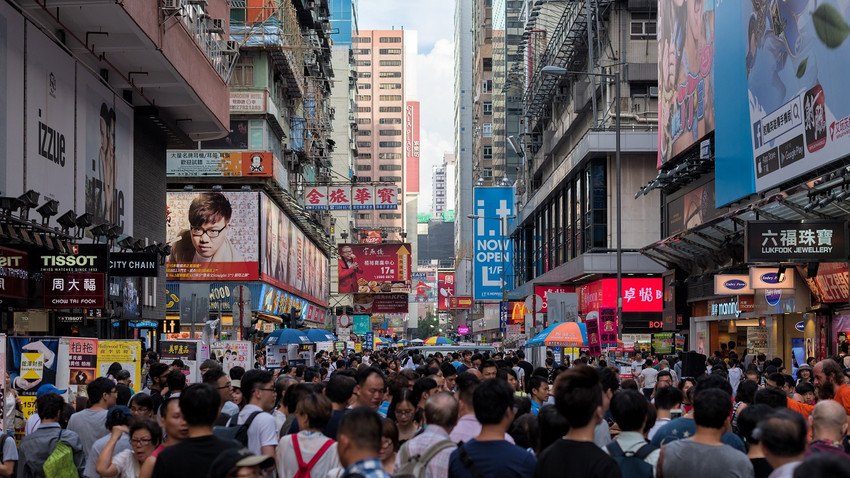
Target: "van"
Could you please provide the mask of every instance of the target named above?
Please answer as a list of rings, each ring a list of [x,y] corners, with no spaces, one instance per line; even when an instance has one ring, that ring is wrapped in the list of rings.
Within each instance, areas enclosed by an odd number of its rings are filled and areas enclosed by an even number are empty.
[[[402,366],[410,354],[412,350],[417,350],[426,358],[439,352],[445,357],[449,353],[460,353],[465,350],[470,350],[474,353],[481,353],[488,352],[491,356],[497,352],[496,347],[489,345],[471,345],[422,345],[406,347],[397,356]]]

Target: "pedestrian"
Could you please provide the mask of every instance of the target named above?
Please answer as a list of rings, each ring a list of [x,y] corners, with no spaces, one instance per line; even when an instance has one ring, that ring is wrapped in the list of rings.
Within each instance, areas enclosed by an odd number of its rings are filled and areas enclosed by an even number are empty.
[[[801,465],[796,468],[793,475],[794,478],[826,478],[845,477],[850,476],[850,463],[846,460],[831,454],[816,454],[805,459]]]
[[[538,376],[532,376],[529,380],[529,394],[531,401],[531,413],[537,416],[541,408],[549,399],[549,383]]]
[[[651,440],[659,429],[666,424],[672,419],[673,411],[676,410],[677,415],[681,417],[682,411],[681,409],[683,398],[682,392],[677,388],[672,386],[657,388],[655,396],[654,403],[656,410],[656,420],[654,424],[647,434],[647,438]]]
[[[361,407],[352,410],[343,417],[339,424],[337,448],[341,465],[345,467],[341,478],[391,478],[384,470],[382,464],[378,457],[382,440],[382,419],[372,407]]]
[[[597,426],[604,418],[603,395],[598,374],[592,367],[581,364],[558,375],[554,388],[555,406],[562,416],[566,418],[570,428],[562,440],[557,440],[541,453],[534,475],[536,477],[560,476],[567,471],[575,476],[607,478],[619,478],[621,474],[616,462],[594,443],[594,433]]]
[[[254,369],[246,372],[241,381],[243,393],[247,399],[247,403],[239,413],[237,425],[248,423],[248,448],[253,453],[258,455],[275,456],[275,449],[278,443],[278,432],[275,419],[270,413],[274,408],[276,395],[273,383],[273,373],[266,370]]]
[[[17,476],[21,478],[46,478],[44,467],[45,462],[60,442],[70,447],[73,458],[74,465],[79,476],[84,476],[86,458],[80,438],[74,431],[61,429],[59,420],[65,406],[65,402],[61,395],[49,391],[36,400],[36,407],[40,420],[40,427],[22,439],[18,452]]]
[[[383,468],[386,473],[391,475],[394,469],[395,461],[400,446],[399,441],[399,434],[398,429],[394,421],[385,417],[382,420],[382,430],[381,447],[378,454],[378,458],[381,462]]]
[[[240,412],[239,408],[236,404],[232,402],[232,389],[231,380],[227,374],[219,367],[210,367],[203,376],[203,383],[207,383],[214,387],[221,396],[222,406],[219,416],[216,421],[215,426],[226,426],[229,421]]]
[[[806,452],[806,456],[821,453],[834,453],[850,461],[850,457],[843,448],[842,441],[847,433],[848,426],[847,421],[847,416],[843,407],[833,400],[823,400],[816,404],[809,418],[811,429],[812,440]]]
[[[87,455],[93,457],[93,460],[86,462],[85,476],[89,478],[100,478],[101,474],[97,473],[96,468],[99,458],[109,441],[113,438],[115,430],[122,430],[125,432],[119,435],[113,447],[112,456],[126,450],[131,450],[132,448],[128,432],[130,423],[133,420],[132,411],[126,407],[118,405],[108,410],[105,423],[105,427],[107,434],[95,441],[91,449]]]
[[[643,461],[643,466],[633,467],[643,472],[644,477],[653,478],[656,474],[659,451],[658,447],[651,445],[644,436],[643,431],[647,421],[648,404],[644,396],[639,392],[632,390],[624,390],[616,393],[612,398],[610,408],[613,417],[620,431],[616,438],[604,448],[604,451],[617,460],[622,474],[627,475],[628,470],[623,467],[632,465],[622,458],[632,456]],[[666,386],[661,389],[677,390],[671,386]]]
[[[157,413],[164,400],[162,392],[165,387],[165,379],[169,366],[163,363],[156,362],[151,364],[148,373],[151,383],[148,389],[151,397],[154,412]]]
[[[387,417],[395,421],[398,429],[400,445],[416,435],[421,429],[420,423],[417,420],[417,408],[412,397],[413,393],[406,388],[402,388],[395,393],[388,410]]]
[[[449,477],[458,478],[485,476],[516,477],[532,477],[537,461],[533,455],[506,440],[505,436],[515,416],[514,405],[514,392],[506,382],[495,379],[483,380],[475,389],[473,399],[475,418],[481,425],[481,432],[473,439],[459,445],[457,450],[451,453],[449,468]]]
[[[759,440],[766,459],[774,469],[768,478],[792,478],[795,470],[803,460],[807,442],[807,425],[805,420],[800,414],[788,409],[778,409],[766,418],[760,421],[755,432]]]
[[[129,408],[134,418],[153,418],[154,416],[153,402],[149,394],[141,392],[132,395],[129,406]]]
[[[813,372],[815,392],[819,400],[825,400],[830,399],[834,400],[843,406],[847,414],[850,415],[850,385],[845,384],[843,371],[837,362],[831,359],[826,359],[814,365]],[[807,417],[812,413],[815,406],[797,402],[789,398],[787,404],[788,408],[798,412]]]
[[[355,394],[357,397],[356,407],[366,406],[371,408],[377,412],[383,401],[386,385],[385,378],[382,372],[377,367],[363,367],[357,370],[356,378],[358,384],[355,390]]]
[[[301,398],[297,405],[295,414],[299,423],[300,432],[283,436],[280,440],[276,452],[277,473],[279,478],[293,478],[326,477],[331,470],[340,466],[336,442],[324,435],[322,431],[330,419],[332,411],[331,401],[325,396],[315,393],[311,393]]]
[[[188,426],[179,407],[179,399],[170,399],[164,403],[160,410],[158,419],[161,429],[164,430],[164,440],[141,465],[140,478],[149,478],[152,476],[154,467],[158,456],[165,448],[178,444],[188,437]]]
[[[753,404],[742,411],[738,418],[738,428],[740,436],[747,443],[748,447],[747,456],[753,466],[754,472],[754,478],[768,478],[773,468],[767,461],[759,442],[754,433],[759,422],[771,414],[773,409],[764,404]]]
[[[96,466],[97,473],[104,477],[139,478],[141,466],[144,462],[160,444],[162,440],[162,431],[153,419],[138,419],[129,428],[125,425],[119,425],[113,428],[111,435],[99,457]],[[132,449],[127,449],[114,453],[116,443],[125,434],[129,434]]]
[[[101,377],[92,381],[86,388],[91,406],[84,410],[78,411],[72,415],[68,423],[67,429],[76,433],[80,439],[86,456],[86,461],[96,462],[99,456],[91,455],[93,444],[98,439],[109,434],[105,426],[108,410],[116,405],[117,399],[116,384],[107,377]],[[128,408],[126,414],[131,415]]]
[[[186,386],[187,382],[186,376],[181,369],[173,367],[166,375],[165,379],[167,388],[165,390],[164,399],[172,398],[178,398]]]
[[[449,438],[449,433],[458,421],[458,402],[450,393],[441,392],[429,397],[425,405],[425,420],[427,424],[424,432],[401,445],[400,450],[396,457],[394,472],[397,473],[408,464],[411,457],[420,457],[416,460],[424,466],[424,478],[440,478],[448,476],[449,461],[452,451],[457,447]]]
[[[209,467],[209,478],[251,478],[264,476],[262,470],[268,469],[274,465],[273,458],[263,455],[254,455],[246,448],[229,448],[218,455]]]

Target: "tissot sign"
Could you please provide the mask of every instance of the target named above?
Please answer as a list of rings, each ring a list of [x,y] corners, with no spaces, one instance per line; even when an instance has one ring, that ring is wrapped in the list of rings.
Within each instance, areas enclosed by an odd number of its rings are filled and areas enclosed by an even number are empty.
[[[746,227],[747,262],[795,262],[840,261],[846,260],[848,255],[848,241],[847,223],[843,221],[817,221],[804,220],[800,221],[749,221]]]

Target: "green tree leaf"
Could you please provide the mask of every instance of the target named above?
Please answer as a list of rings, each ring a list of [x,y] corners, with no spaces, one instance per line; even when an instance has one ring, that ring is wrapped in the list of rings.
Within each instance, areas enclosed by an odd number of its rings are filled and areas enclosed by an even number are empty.
[[[802,60],[798,66],[796,73],[796,77],[798,78],[802,78],[806,71],[807,64],[808,58],[806,58]]]
[[[822,3],[813,14],[813,23],[817,34],[819,38],[828,48],[833,49],[838,48],[850,34],[850,27],[842,17],[840,12],[830,4]]]

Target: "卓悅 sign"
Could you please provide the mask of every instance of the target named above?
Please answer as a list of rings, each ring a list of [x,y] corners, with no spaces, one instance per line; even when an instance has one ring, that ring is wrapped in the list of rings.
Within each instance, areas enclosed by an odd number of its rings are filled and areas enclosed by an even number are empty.
[[[473,297],[477,300],[500,300],[506,283],[509,283],[512,277],[512,265],[513,259],[512,244],[507,232],[515,212],[514,205],[514,189],[510,187],[475,187],[474,192],[474,213],[476,217],[473,224],[474,282],[474,292]]]
[[[362,293],[371,294],[394,293],[406,293],[410,292],[411,270],[410,244],[382,244],[378,245],[356,244],[340,244],[338,248],[339,257],[338,262],[339,273],[338,292],[343,293]]]
[[[663,308],[662,278],[622,278],[623,312],[661,312]],[[580,312],[586,314],[593,311],[598,311],[604,307],[616,308],[617,302],[617,280],[612,278],[600,280],[583,285],[578,288]]]
[[[58,308],[62,309],[73,308],[105,308],[105,291],[104,274],[96,273],[71,273],[67,274],[57,273],[44,273],[44,308]]]
[[[847,222],[841,221],[800,220],[802,221],[749,221],[746,226],[746,262],[770,262],[774,263],[791,262],[846,261],[848,256],[848,239]]]

